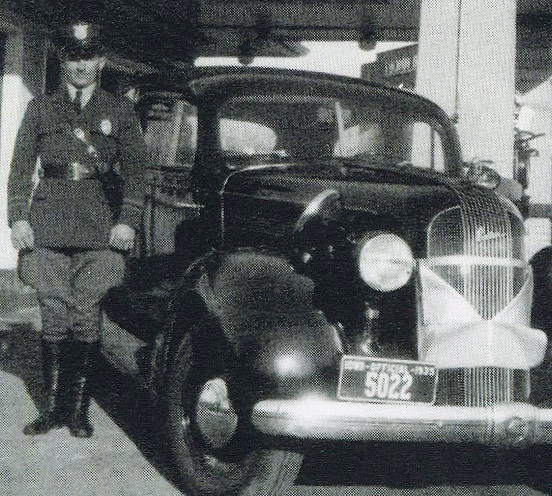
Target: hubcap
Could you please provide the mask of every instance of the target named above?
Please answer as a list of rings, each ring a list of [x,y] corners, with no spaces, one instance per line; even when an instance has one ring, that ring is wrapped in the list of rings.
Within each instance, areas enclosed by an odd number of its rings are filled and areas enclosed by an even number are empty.
[[[201,433],[212,449],[219,449],[223,447],[230,441],[236,430],[238,422],[238,417],[229,397],[227,383],[221,378],[215,378],[206,382],[201,390],[197,404],[196,417],[196,422]]]

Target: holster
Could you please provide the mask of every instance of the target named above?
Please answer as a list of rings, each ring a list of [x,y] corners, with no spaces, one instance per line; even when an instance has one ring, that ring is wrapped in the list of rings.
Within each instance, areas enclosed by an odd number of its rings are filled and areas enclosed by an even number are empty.
[[[37,286],[38,269],[37,265],[36,252],[33,250],[24,249],[19,251],[17,263],[17,274],[22,283],[36,290]]]
[[[124,179],[111,167],[106,171],[101,173],[97,167],[97,176],[102,186],[103,192],[113,213],[116,218],[120,212],[122,204]]]

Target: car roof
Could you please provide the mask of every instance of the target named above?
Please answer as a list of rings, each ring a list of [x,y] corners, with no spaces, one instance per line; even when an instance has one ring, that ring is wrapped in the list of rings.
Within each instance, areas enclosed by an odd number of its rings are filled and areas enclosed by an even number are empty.
[[[226,93],[228,89],[255,83],[271,83],[282,84],[286,80],[291,82],[308,84],[315,87],[326,87],[347,85],[375,93],[392,100],[403,100],[421,111],[434,112],[445,118],[447,117],[439,106],[430,100],[412,92],[375,83],[363,79],[320,72],[306,71],[290,69],[255,67],[231,66],[212,66],[208,67],[195,67],[167,72],[152,76],[146,76],[141,80],[140,85],[145,91],[162,91],[183,93],[189,97],[200,98],[205,94]]]

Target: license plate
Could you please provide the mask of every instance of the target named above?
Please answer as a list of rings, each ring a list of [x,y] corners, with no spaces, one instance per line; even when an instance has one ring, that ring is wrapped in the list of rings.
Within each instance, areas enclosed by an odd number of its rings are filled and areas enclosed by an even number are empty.
[[[339,400],[397,403],[433,403],[435,399],[437,380],[437,371],[434,365],[419,362],[346,355],[342,357],[339,382],[337,395]]]

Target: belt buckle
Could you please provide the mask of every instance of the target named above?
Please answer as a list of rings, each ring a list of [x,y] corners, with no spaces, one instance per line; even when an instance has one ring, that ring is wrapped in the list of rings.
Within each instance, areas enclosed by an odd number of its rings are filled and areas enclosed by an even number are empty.
[[[86,179],[89,177],[89,172],[88,168],[79,162],[72,162],[70,165],[70,175],[71,175],[70,179],[74,181],[78,181]]]
[[[80,164],[77,162],[73,162],[69,165],[71,165],[71,175],[70,179],[74,181],[76,181],[80,180]]]

